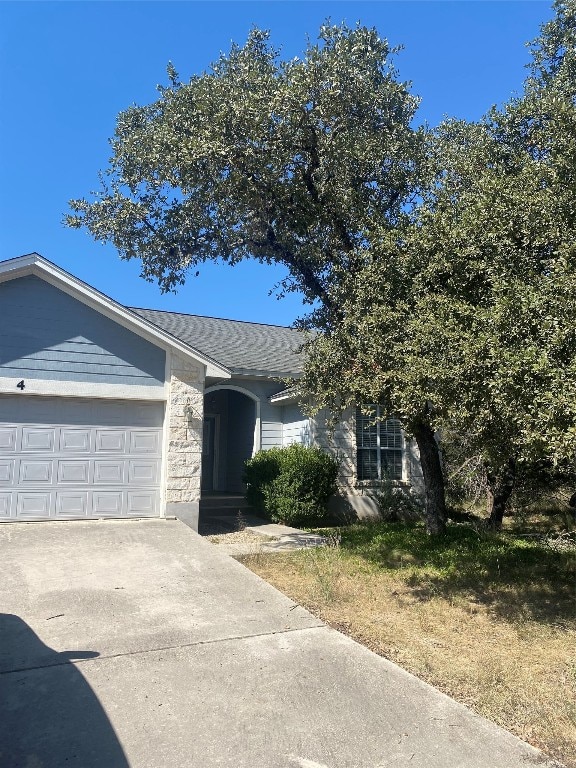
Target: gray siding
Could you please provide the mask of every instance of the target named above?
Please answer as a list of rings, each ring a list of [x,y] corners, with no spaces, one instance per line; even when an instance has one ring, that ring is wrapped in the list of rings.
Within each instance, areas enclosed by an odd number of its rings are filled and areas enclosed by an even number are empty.
[[[0,284],[0,377],[6,377],[98,383],[113,383],[127,385],[156,386],[164,384],[165,366],[165,354],[163,350],[37,277],[27,276]]]
[[[261,405],[261,448],[266,449],[282,446],[282,435],[283,427],[281,415],[282,409],[265,401]]]
[[[333,430],[329,427],[327,421],[328,415],[326,411],[321,411],[311,423],[311,438],[312,444],[324,450],[340,459],[340,470],[338,480],[340,487],[352,487],[356,477],[356,449],[354,412],[351,408],[345,412]]]
[[[293,443],[297,443],[308,446],[311,444],[311,431],[309,419],[303,414],[301,408],[297,405],[291,404],[283,407],[283,421],[282,444],[287,446]]]

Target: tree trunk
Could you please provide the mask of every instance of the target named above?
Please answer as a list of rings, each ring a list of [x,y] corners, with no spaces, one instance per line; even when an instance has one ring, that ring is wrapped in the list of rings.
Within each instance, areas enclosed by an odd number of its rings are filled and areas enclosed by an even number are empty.
[[[444,480],[440,457],[439,449],[432,429],[428,423],[422,420],[412,424],[411,429],[419,449],[425,489],[425,510],[426,530],[429,535],[440,535],[446,532],[446,516]]]
[[[495,473],[486,468],[487,486],[487,509],[488,515],[487,526],[493,530],[501,530],[503,519],[507,504],[513,491],[516,477],[516,463],[514,458],[510,458],[499,473]]]

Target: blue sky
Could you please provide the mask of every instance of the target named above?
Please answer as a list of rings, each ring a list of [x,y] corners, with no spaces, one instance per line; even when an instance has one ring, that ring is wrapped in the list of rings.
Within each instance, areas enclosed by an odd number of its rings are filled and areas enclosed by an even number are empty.
[[[69,198],[87,196],[98,187],[97,172],[106,166],[117,113],[132,104],[146,104],[156,99],[156,84],[166,84],[166,64],[171,59],[183,80],[206,69],[232,41],[243,43],[252,24],[272,31],[272,41],[288,58],[299,54],[326,18],[373,26],[394,45],[405,45],[396,61],[402,79],[412,81],[412,91],[423,99],[418,117],[434,126],[446,115],[474,120],[521,88],[529,55],[525,45],[552,14],[549,1],[417,0],[367,2],[335,1],[189,2],[143,2],[139,0],[87,2],[0,2],[0,260],[36,251],[123,304],[288,325],[303,311],[296,295],[279,301],[267,293],[282,276],[278,269],[247,263],[233,268],[223,265],[207,265],[176,294],[162,295],[157,287],[139,278],[139,263],[121,261],[113,248],[95,243],[85,232],[67,229],[61,223]]]

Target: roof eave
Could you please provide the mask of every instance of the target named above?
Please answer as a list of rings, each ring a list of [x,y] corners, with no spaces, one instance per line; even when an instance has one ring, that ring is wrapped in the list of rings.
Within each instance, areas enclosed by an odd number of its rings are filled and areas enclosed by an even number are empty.
[[[269,370],[247,369],[231,367],[230,370],[232,376],[239,377],[253,377],[282,380],[291,379],[296,379],[300,378],[302,374],[301,371],[279,371]]]

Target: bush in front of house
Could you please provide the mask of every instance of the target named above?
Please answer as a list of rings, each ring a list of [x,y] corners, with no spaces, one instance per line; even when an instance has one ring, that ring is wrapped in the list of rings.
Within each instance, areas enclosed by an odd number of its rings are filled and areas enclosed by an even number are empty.
[[[262,511],[273,521],[294,525],[318,522],[326,518],[328,501],[336,491],[336,482],[339,466],[338,460],[318,448],[311,448],[296,443],[286,447],[259,451],[254,457],[246,462],[245,473],[245,480],[247,487],[246,497],[250,505]]]
[[[380,483],[374,495],[376,499],[382,520],[392,522],[412,522],[423,519],[424,514],[424,504],[423,499],[412,492],[411,489],[401,485],[394,481],[387,479],[383,479]]]
[[[246,498],[250,505],[258,510],[264,511],[266,502],[264,491],[278,475],[280,471],[280,461],[279,454],[281,449],[275,448],[268,450],[260,450],[250,459],[245,464],[244,477],[244,481],[247,487],[246,494]]]

